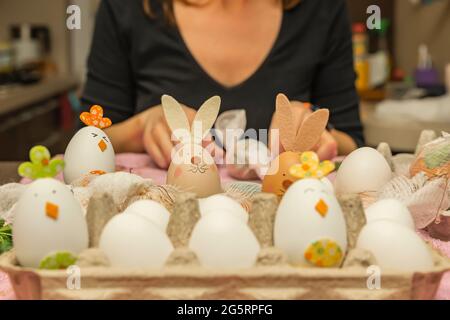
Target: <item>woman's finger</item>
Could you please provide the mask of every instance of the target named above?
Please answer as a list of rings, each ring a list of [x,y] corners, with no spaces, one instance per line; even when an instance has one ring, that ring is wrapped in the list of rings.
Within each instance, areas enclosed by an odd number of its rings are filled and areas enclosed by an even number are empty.
[[[161,151],[159,146],[156,142],[153,137],[148,137],[150,138],[146,139],[146,143],[145,147],[147,152],[150,156],[152,160],[156,163],[157,166],[163,169],[164,169],[168,168],[169,162],[167,162]]]
[[[172,141],[171,137],[171,133],[170,129],[166,126],[164,122],[158,122],[155,126],[152,131],[153,140],[156,142],[159,147],[161,153],[167,163],[171,163],[172,152],[174,145],[178,142]]]
[[[329,132],[324,132],[322,135],[321,139],[317,148],[317,154],[321,160],[331,160],[336,157],[338,153],[337,142]]]

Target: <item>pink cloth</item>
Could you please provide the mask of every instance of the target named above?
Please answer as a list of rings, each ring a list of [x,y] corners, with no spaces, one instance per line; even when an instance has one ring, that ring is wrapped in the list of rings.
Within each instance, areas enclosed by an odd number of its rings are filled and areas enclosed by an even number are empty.
[[[116,157],[116,165],[119,170],[124,171],[131,172],[146,178],[151,178],[158,184],[164,184],[166,177],[166,171],[157,168],[153,163],[148,155],[142,154],[118,154]],[[7,274],[0,272],[0,300],[15,299],[15,295],[8,278]],[[419,231],[419,233],[425,241],[429,242],[433,247],[437,249],[445,255],[450,258],[450,242],[446,242],[431,238],[425,231]],[[450,300],[450,272],[447,272],[442,279],[440,286],[435,298],[442,300]],[[220,174],[223,183],[234,181],[227,173],[225,167],[219,167]],[[330,180],[334,180],[334,175],[330,176]],[[62,180],[62,176],[57,177]],[[24,179],[24,183],[29,182]]]

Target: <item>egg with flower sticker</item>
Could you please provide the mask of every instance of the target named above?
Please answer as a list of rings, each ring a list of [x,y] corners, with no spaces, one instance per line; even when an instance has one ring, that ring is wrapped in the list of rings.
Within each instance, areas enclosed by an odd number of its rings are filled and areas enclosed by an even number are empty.
[[[92,106],[89,112],[85,112],[81,114],[80,118],[87,126],[79,130],[70,141],[66,149],[64,157],[65,162],[64,175],[65,182],[69,184],[75,180],[89,174],[100,174],[111,173],[115,171],[115,155],[112,143],[107,135],[103,130],[111,125],[111,120],[103,117],[103,109],[99,106]]]
[[[322,134],[326,128],[329,117],[329,111],[326,109],[320,109],[306,116],[302,123],[298,125],[294,122],[293,106],[285,95],[279,94],[276,100],[276,111],[274,119],[279,127],[279,138],[284,151],[271,162],[262,183],[262,191],[268,193],[274,193],[280,198],[284,195],[290,186],[299,179],[313,177],[324,176],[334,169],[330,170],[331,162],[320,163],[318,157],[314,152],[310,152],[319,141]]]
[[[17,258],[22,266],[36,268],[40,266],[42,261],[50,255],[60,252],[67,252],[76,255],[88,247],[88,234],[87,225],[80,205],[66,185],[54,179],[44,178],[35,181],[27,186],[18,201],[14,209],[13,238],[14,247]]]
[[[324,267],[339,267],[347,249],[347,236],[345,219],[338,202],[328,184],[318,179],[307,178],[295,182],[287,191],[281,201],[277,211],[274,228],[274,238],[275,246],[283,250],[286,254],[290,263],[297,265]]]

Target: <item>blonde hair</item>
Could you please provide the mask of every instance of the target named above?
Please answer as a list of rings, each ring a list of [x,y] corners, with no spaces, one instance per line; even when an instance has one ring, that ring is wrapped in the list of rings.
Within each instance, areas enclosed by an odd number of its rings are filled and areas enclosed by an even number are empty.
[[[202,6],[207,4],[210,0],[159,0],[162,5],[164,16],[169,22],[175,24],[175,19],[174,15],[173,6],[174,1],[180,1],[187,5]],[[149,0],[143,0],[143,9],[146,15],[151,18],[155,18],[154,12]],[[293,8],[299,4],[302,0],[281,0],[283,5],[284,10],[289,10]]]

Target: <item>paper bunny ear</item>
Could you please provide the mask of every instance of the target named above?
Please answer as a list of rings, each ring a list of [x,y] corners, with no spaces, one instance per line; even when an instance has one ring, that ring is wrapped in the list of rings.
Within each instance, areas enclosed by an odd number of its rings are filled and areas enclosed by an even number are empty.
[[[301,126],[296,135],[295,139],[294,150],[297,152],[302,152],[311,150],[319,141],[323,132],[326,128],[329,118],[329,109],[321,109],[316,111],[307,117],[303,122]]]
[[[221,100],[219,96],[214,96],[203,103],[203,104],[197,112],[192,125],[191,134],[195,141],[199,141],[203,140],[213,126],[218,116],[220,108]],[[201,132],[200,134],[196,132],[197,128],[201,128]]]
[[[291,104],[288,98],[283,94],[278,94],[276,98],[276,115],[278,119],[279,133],[281,143],[283,147],[286,151],[294,151],[295,145],[295,137],[297,133],[296,126],[295,126],[292,112],[291,108]]]
[[[168,125],[175,137],[181,141],[183,136],[190,134],[190,127],[188,119],[181,105],[172,97],[168,95],[163,95],[161,99],[162,103],[163,111]],[[184,129],[184,135],[182,133]]]
[[[329,118],[329,111],[326,109],[321,109],[308,116],[303,122],[299,128],[294,122],[291,103],[285,94],[278,94],[276,100],[276,112],[278,119],[278,123],[280,134],[280,141],[286,151],[304,152],[310,150],[318,143],[321,136],[327,125]]]

